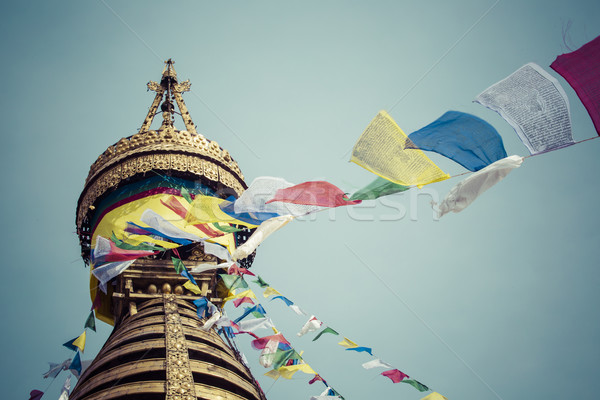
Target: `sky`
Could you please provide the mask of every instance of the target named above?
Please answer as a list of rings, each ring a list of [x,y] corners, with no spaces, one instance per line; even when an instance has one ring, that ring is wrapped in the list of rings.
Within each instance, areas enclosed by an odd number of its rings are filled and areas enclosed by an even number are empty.
[[[110,145],[137,132],[154,97],[144,87],[149,80],[159,81],[164,59],[173,58],[180,79],[191,79],[193,92],[183,95],[198,131],[228,150],[240,165],[248,183],[258,176],[278,176],[295,183],[324,179],[351,193],[370,182],[374,175],[348,161],[353,144],[378,111],[386,109],[407,134],[425,126],[450,109],[471,113],[491,123],[502,136],[508,154],[529,155],[512,128],[497,114],[472,101],[482,91],[528,62],[535,62],[559,80],[569,99],[575,141],[597,136],[589,116],[569,84],[548,67],[558,55],[574,50],[600,34],[600,3],[586,0],[560,1],[471,0],[416,2],[382,1],[224,2],[93,1],[15,2],[4,4],[0,27],[4,95],[0,100],[4,114],[0,160],[4,185],[1,217],[4,282],[0,295],[2,316],[0,371],[5,399],[27,399],[32,389],[45,390],[50,382],[41,378],[49,361],[60,362],[73,354],[61,344],[81,334],[90,306],[87,270],[80,258],[75,229],[75,209],[90,165]],[[363,346],[372,347],[375,355],[452,400],[594,398],[600,366],[599,288],[597,210],[600,139],[530,158],[463,212],[436,219],[429,203],[441,200],[460,177],[351,208],[338,209],[293,222],[261,244],[253,269],[277,290],[345,336]],[[278,302],[262,301],[277,326],[310,365],[348,400],[370,398],[417,400],[424,396],[408,385],[396,384],[361,365],[372,357],[345,351],[333,335],[311,342],[313,335],[295,336],[305,321]],[[271,381],[257,362],[258,355],[244,336],[236,340],[269,399],[302,400],[321,393],[322,385],[307,385],[308,376],[299,373],[290,381]],[[89,333],[84,359],[93,358],[112,328],[98,321],[98,333]],[[434,154],[430,157],[452,176],[465,172],[459,165]],[[44,399],[58,398],[65,372],[48,389]]]

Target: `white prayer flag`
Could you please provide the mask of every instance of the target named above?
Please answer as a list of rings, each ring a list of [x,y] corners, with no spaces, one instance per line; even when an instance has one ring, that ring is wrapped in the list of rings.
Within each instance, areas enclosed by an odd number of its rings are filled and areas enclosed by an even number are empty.
[[[232,257],[235,260],[244,259],[250,254],[271,234],[287,224],[296,217],[287,214],[286,216],[274,217],[263,222],[250,237],[247,241],[235,250]]]
[[[385,368],[389,368],[389,369],[393,368],[391,365],[379,359],[375,359],[370,361],[369,361],[362,364],[363,368],[368,369],[376,368],[380,367]]]
[[[321,326],[322,322],[315,318],[314,314],[304,325],[301,329],[297,334],[297,336],[303,336],[304,334],[318,330]]]
[[[93,269],[92,273],[98,280],[100,289],[105,293],[107,293],[107,289],[106,284],[113,278],[119,275],[129,267],[135,260],[127,260],[129,261],[115,262],[107,263]]]
[[[170,237],[190,240],[194,242],[199,242],[206,239],[183,230],[177,227],[173,224],[157,213],[150,209],[146,209],[142,214],[140,220],[152,228]]]
[[[247,331],[252,332],[258,329],[265,328],[265,329],[274,327],[272,320],[268,317],[263,318],[259,318],[240,321],[239,320],[238,325],[241,331]]]

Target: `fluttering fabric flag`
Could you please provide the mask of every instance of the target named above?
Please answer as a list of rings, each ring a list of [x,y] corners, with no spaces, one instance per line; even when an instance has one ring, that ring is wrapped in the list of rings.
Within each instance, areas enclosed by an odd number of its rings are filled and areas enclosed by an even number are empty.
[[[183,287],[187,289],[191,292],[196,295],[200,295],[202,292],[200,288],[195,284],[188,280],[183,285]]]
[[[344,340],[338,343],[340,345],[346,348],[351,348],[358,347],[358,344],[357,344],[344,336]]]
[[[295,304],[290,300],[283,296],[279,295],[277,296],[275,296],[271,299],[270,300],[272,301],[276,299],[280,299],[288,306]]]
[[[312,341],[315,341],[319,339],[322,335],[326,333],[330,333],[335,335],[339,335],[340,334],[333,329],[329,327],[325,327],[322,331],[318,333]]]
[[[405,191],[411,188],[410,187],[394,183],[386,179],[379,177],[377,177],[374,181],[357,191],[352,194],[349,200],[371,200],[376,199],[380,197],[389,195]]]
[[[233,263],[228,269],[227,273],[230,275],[246,275],[255,276],[255,274],[251,272],[246,268],[240,267],[235,263]]]
[[[379,359],[375,359],[370,361],[369,361],[362,364],[363,368],[368,369],[376,368],[380,367],[385,368],[393,368],[391,365]]]
[[[313,314],[297,334],[297,336],[301,337],[307,333],[312,332],[317,330],[321,327],[322,323],[322,322],[317,319]]]
[[[281,178],[273,177],[257,177],[234,203],[234,209],[236,213],[274,213],[281,216],[286,215],[301,216],[321,209],[321,207],[310,205],[276,202],[266,203],[275,196],[278,190],[292,187],[295,185]]]
[[[239,321],[243,320],[245,317],[252,313],[257,313],[261,316],[257,316],[257,318],[261,318],[265,316],[267,314],[262,306],[263,305],[258,304],[257,306],[251,307],[246,308],[243,314],[239,317],[234,320],[235,323],[239,323]]]
[[[373,355],[372,352],[372,348],[371,348],[360,346],[357,347],[355,347],[347,348],[346,351],[347,351],[366,352],[371,355]]]
[[[204,238],[181,229],[177,227],[172,223],[156,212],[150,209],[146,209],[141,216],[141,221],[162,234],[166,237],[188,240],[192,242],[199,242],[205,239]]]
[[[190,273],[184,266],[183,269],[183,271],[179,274],[182,276],[188,279],[188,281],[194,285],[198,286],[198,285],[194,278]]]
[[[421,399],[422,400],[448,400],[447,398],[436,392],[434,392]]]
[[[392,380],[393,383],[398,383],[404,379],[410,377],[397,369],[393,369],[391,370],[385,371],[380,374],[384,376],[385,376]]]
[[[125,250],[118,247],[111,241],[101,236],[96,238],[96,244],[91,254],[92,263],[95,265],[99,265],[110,262],[120,262],[130,260],[134,260],[138,258],[156,254],[155,251]]]
[[[254,301],[249,297],[244,297],[237,299],[233,300],[233,303],[236,308],[245,303],[250,304],[254,304]]]
[[[219,244],[215,243],[208,242],[204,242],[204,250],[205,254],[213,255],[219,259],[227,261],[231,261],[231,256],[227,248]]]
[[[258,329],[266,328],[271,328],[274,326],[270,318],[266,317],[260,318],[240,321],[238,324],[240,330],[248,332],[253,332]]]
[[[588,112],[594,124],[596,131],[600,136],[600,35],[574,52],[558,56],[550,66],[553,69],[562,76],[572,86]]]
[[[272,218],[264,222],[259,226],[245,243],[235,249],[232,256],[233,260],[238,260],[246,258],[249,255],[270,235],[292,221],[296,217],[289,215]]]
[[[287,188],[278,190],[273,198],[265,202],[268,204],[275,202],[279,202],[326,207],[335,207],[359,204],[361,200],[349,200],[344,192],[336,186],[326,181],[309,181]]]
[[[291,309],[298,315],[304,316],[307,315],[305,311],[304,311],[298,306],[294,304],[292,304],[288,306]]]
[[[105,293],[107,293],[107,288],[106,286],[109,281],[119,275],[128,268],[132,265],[135,260],[128,260],[130,261],[114,262],[108,263],[94,268],[91,272],[96,278],[99,282],[99,286],[101,290]]]
[[[257,280],[252,281],[254,282],[259,286],[262,288],[265,288],[269,286],[268,282],[267,284],[258,274],[257,279]]]
[[[237,289],[246,289],[248,288],[248,284],[246,282],[242,277],[237,275],[219,274],[222,280],[224,285],[231,291]]]
[[[571,125],[568,98],[559,82],[535,63],[528,63],[506,78],[491,86],[476,97],[475,101],[499,113],[514,129],[531,154],[544,152],[568,146],[574,144],[571,131]]]
[[[275,354],[272,366],[274,369],[278,369],[288,362],[290,360],[302,360],[301,356],[293,349],[283,351],[279,350]]]
[[[226,301],[234,299],[240,299],[246,297],[252,298],[256,299],[256,297],[252,290],[250,289],[248,289],[248,290],[240,292],[240,293],[225,297],[224,301],[225,300]]]
[[[193,303],[197,308],[197,313],[198,317],[202,319],[206,316],[206,312],[208,311],[208,305],[209,301],[206,297],[202,297],[193,301]]]
[[[271,377],[273,379],[277,379],[278,377],[282,377],[286,379],[291,379],[296,372],[300,371],[304,373],[313,375],[317,373],[307,364],[302,363],[294,365],[287,366],[283,366],[276,370],[273,370],[266,373],[265,376]]]
[[[78,376],[81,374],[82,370],[82,365],[81,361],[80,354],[81,353],[77,352],[71,363],[68,368],[71,371]]]
[[[196,265],[190,269],[190,272],[195,273],[199,273],[215,269],[220,269],[222,268],[227,270],[233,265],[233,261],[229,261],[219,264],[200,264]]]
[[[290,345],[290,343],[286,340],[282,334],[277,334],[269,336],[268,336],[253,340],[250,345],[256,350],[262,350],[267,344],[270,340],[276,341],[276,342],[285,344]]]
[[[400,382],[409,384],[419,391],[421,392],[425,392],[430,390],[427,386],[413,379],[404,379]]]
[[[71,387],[71,375],[68,375],[66,379],[61,390],[61,393],[58,399],[59,400],[68,400]]]
[[[272,295],[280,295],[282,294],[275,289],[271,287],[267,287],[263,293],[263,295],[266,299],[267,298]]]
[[[210,330],[213,326],[221,317],[221,313],[215,305],[210,302],[207,302],[208,309],[207,313],[211,315],[210,317],[204,324],[201,328],[202,330],[206,331]]]
[[[279,341],[272,340],[267,342],[267,343],[263,349],[259,358],[259,362],[262,366],[266,368],[270,368],[274,361],[275,355],[278,349]]]
[[[451,159],[471,171],[477,171],[494,162],[507,156],[502,139],[494,127],[485,121],[473,115],[456,111],[448,111],[435,121],[428,125],[410,134],[408,138],[416,147],[422,150],[432,151]]]
[[[91,311],[85,323],[84,328],[88,328],[94,331],[95,332],[96,331],[96,327],[94,313],[95,312]]]
[[[50,377],[51,378],[56,378],[61,371],[66,370],[67,370],[72,361],[72,358],[68,358],[60,364],[49,362],[49,369],[47,372],[43,374],[43,378],[45,379]]]
[[[314,383],[317,381],[324,381],[322,377],[318,374],[316,374],[308,383],[312,385]]]
[[[519,167],[523,163],[523,158],[519,156],[513,155],[498,161],[474,173],[454,186],[439,205],[439,218],[451,211],[457,213],[463,210],[468,206],[479,196],[487,190],[499,182],[505,177],[514,169]]]
[[[176,273],[180,274],[185,270],[185,266],[183,262],[180,258],[175,257],[171,257],[175,271],[176,271]]]
[[[44,393],[44,392],[37,390],[32,390],[30,393],[30,399],[28,400],[37,400],[41,399]]]
[[[63,346],[64,346],[74,351],[78,349],[82,352],[84,351],[86,338],[86,333],[84,329],[84,332],[79,336],[63,344]]]
[[[380,111],[365,130],[354,146],[351,157],[351,161],[375,174],[392,182],[405,186],[415,185],[420,187],[427,184],[444,180],[450,177],[429,159],[421,150],[406,148],[407,136],[389,115],[384,111]]]
[[[230,223],[236,225],[242,225],[251,228],[255,228],[258,224],[251,223],[235,218],[224,211],[220,206],[223,204],[229,204],[228,201],[220,198],[209,196],[196,196],[191,205],[186,216],[186,221],[190,224],[223,223]]]

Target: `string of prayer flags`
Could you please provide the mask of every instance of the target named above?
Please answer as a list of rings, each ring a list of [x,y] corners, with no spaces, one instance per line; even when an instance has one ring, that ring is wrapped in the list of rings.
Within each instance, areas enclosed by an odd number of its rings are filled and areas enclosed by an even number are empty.
[[[393,383],[398,383],[404,379],[410,377],[397,369],[393,369],[391,370],[385,371],[380,374],[384,376],[385,376],[392,380]]]
[[[422,400],[448,400],[447,398],[436,392],[434,392],[421,399]]]
[[[307,333],[312,332],[317,330],[321,327],[322,323],[322,322],[317,319],[313,314],[297,334],[297,336],[301,337]]]
[[[357,347],[346,348],[346,352],[347,351],[366,352],[371,355],[373,355],[372,352],[372,348],[365,347],[361,346],[357,346]]]
[[[435,121],[424,127],[412,133],[408,137],[410,141],[407,145],[407,149],[411,142],[419,149],[438,153],[456,162],[471,171],[477,171],[494,162],[507,156],[502,139],[494,127],[485,121],[473,115],[456,111],[448,111]]]
[[[270,235],[292,221],[295,217],[291,215],[287,215],[285,216],[280,216],[269,219],[260,224],[260,226],[255,230],[247,241],[235,249],[232,256],[233,260],[238,260],[246,258],[249,255]]]
[[[28,400],[37,400],[41,399],[44,393],[44,392],[37,390],[32,390],[30,393],[30,399]]]
[[[374,181],[357,191],[352,194],[349,200],[372,200],[384,196],[406,191],[411,188],[410,187],[394,183],[386,179],[379,177],[377,177]]]
[[[273,198],[267,201],[266,204],[274,202],[281,202],[306,205],[310,205],[322,207],[336,207],[350,205],[360,204],[361,200],[349,200],[344,192],[336,186],[326,181],[309,181],[287,188],[278,190]]]
[[[61,390],[61,393],[58,399],[59,400],[68,400],[71,387],[71,375],[68,375],[65,381]]]
[[[79,352],[77,352],[71,363],[68,368],[71,371],[78,376],[81,374],[82,370],[82,365]]]
[[[338,335],[340,334],[333,329],[329,327],[325,327],[322,331],[318,333],[312,341],[315,341],[319,339],[323,334],[328,333],[336,335]]]
[[[376,368],[380,367],[385,368],[393,368],[391,365],[377,358],[373,360],[366,362],[362,364],[363,368],[368,369]]]
[[[421,392],[425,392],[430,390],[427,386],[413,379],[404,379],[400,382],[409,384],[419,391]]]
[[[498,161],[474,173],[454,186],[446,196],[439,206],[439,218],[451,211],[457,213],[463,210],[473,202],[477,197],[500,181],[505,177],[514,169],[519,167],[523,163],[523,158],[519,156],[513,155]]]
[[[280,295],[282,294],[275,289],[269,286],[270,287],[267,287],[263,293],[263,295],[266,299],[267,298],[272,295]]]
[[[572,136],[568,99],[559,82],[535,63],[528,63],[506,78],[491,86],[476,97],[475,101],[488,108],[499,113],[515,130],[521,140],[532,154],[554,150],[574,144]]]
[[[263,288],[265,288],[269,286],[270,285],[266,282],[258,275],[256,280],[252,281],[255,283],[260,287]]]
[[[75,351],[78,349],[82,352],[84,351],[86,339],[86,332],[84,329],[84,332],[79,336],[63,344],[63,346]]]
[[[588,112],[594,124],[596,131],[600,136],[600,35],[574,52],[558,56],[550,66],[553,69],[563,77],[572,87]]]
[[[414,148],[414,146],[406,147],[408,141],[406,135],[390,116],[384,111],[380,111],[365,130],[354,146],[351,157],[351,161],[375,174],[392,182],[405,186],[415,185],[421,187],[427,184],[444,180],[450,177],[435,164],[420,150]]]
[[[84,328],[88,328],[96,332],[96,327],[94,313],[95,312],[91,311],[85,323]]]
[[[340,345],[346,348],[351,348],[358,347],[358,344],[357,344],[344,336],[344,340],[338,343]]]
[[[286,202],[274,202],[266,203],[276,196],[277,190],[291,188],[295,185],[282,178],[272,177],[259,177],[254,179],[250,185],[234,203],[234,209],[236,213],[273,213],[281,216],[286,215],[301,216],[319,210],[320,207],[312,205],[297,204]]]
[[[73,359],[69,358],[68,358],[60,364],[49,362],[49,369],[46,373],[42,374],[44,379],[51,377],[49,378],[56,378],[61,371],[66,370],[67,370]]]

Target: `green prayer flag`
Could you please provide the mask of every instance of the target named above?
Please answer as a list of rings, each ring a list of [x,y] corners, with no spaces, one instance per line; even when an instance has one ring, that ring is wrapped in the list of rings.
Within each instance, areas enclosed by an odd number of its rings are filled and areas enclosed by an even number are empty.
[[[288,360],[293,359],[293,360],[297,359],[301,359],[301,356],[293,349],[288,350],[284,351],[278,349],[274,357],[272,366],[275,370],[279,368],[285,364]]]
[[[96,332],[96,327],[95,322],[94,311],[92,310],[85,323],[84,329],[87,328],[88,328]]]
[[[352,194],[349,200],[370,200],[378,198],[384,196],[408,190],[410,187],[394,183],[386,179],[379,177],[377,177],[373,182]]]
[[[256,318],[262,318],[266,316],[260,312],[256,311],[253,311],[251,314]]]
[[[174,257],[171,257],[173,262],[174,267],[177,274],[181,274],[185,269],[185,267],[182,260],[178,258]]]
[[[110,240],[119,248],[125,250],[129,250],[152,251],[165,251],[165,248],[147,243],[143,243],[135,245],[128,244],[117,238],[113,231]]]
[[[399,382],[404,383],[405,383],[409,384],[421,392],[425,392],[430,390],[427,386],[413,379],[404,379]]]
[[[262,288],[265,288],[269,286],[268,282],[267,284],[258,274],[257,279],[257,280],[252,281],[256,283]]]
[[[229,233],[233,233],[241,231],[242,229],[228,225],[222,225],[216,222],[212,224],[215,226],[215,227],[223,232]]]
[[[193,201],[189,192],[186,187],[181,187],[180,191],[181,195],[187,202],[191,204]]]
[[[321,337],[324,333],[330,333],[335,335],[339,335],[339,333],[329,327],[325,327],[322,331],[317,334],[313,340],[314,341],[315,341]]]
[[[225,286],[230,290],[234,290],[240,288],[248,288],[248,285],[242,277],[237,275],[219,274]]]

